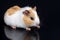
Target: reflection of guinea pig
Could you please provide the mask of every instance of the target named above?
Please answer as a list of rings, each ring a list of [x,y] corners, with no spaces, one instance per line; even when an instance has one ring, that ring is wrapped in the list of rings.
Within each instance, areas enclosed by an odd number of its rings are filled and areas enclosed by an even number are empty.
[[[24,28],[30,30],[30,28],[28,27],[34,26],[39,28],[40,26],[39,27],[40,21],[36,11],[36,7],[32,8],[32,7],[25,6],[27,7],[22,7],[22,8],[18,6],[14,6],[10,8],[9,8],[4,15],[4,22],[7,23],[5,24],[10,26],[14,29],[16,29],[16,27]]]

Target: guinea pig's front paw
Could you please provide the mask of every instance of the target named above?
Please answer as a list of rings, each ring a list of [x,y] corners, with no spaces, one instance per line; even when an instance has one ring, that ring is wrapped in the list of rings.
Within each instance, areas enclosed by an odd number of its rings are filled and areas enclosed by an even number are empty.
[[[12,26],[11,25],[12,29],[16,30],[16,26]]]
[[[40,28],[40,26],[37,26],[37,28]]]
[[[32,29],[27,27],[26,30],[29,31]]]

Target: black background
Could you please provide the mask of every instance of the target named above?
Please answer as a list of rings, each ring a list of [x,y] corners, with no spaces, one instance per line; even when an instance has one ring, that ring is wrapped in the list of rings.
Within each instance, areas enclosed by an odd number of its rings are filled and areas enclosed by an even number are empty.
[[[3,28],[4,25],[3,16],[6,10],[10,7],[14,5],[18,5],[22,7],[27,6],[31,6],[32,7],[37,6],[37,11],[39,16],[41,20],[41,29],[39,31],[40,35],[40,39],[43,40],[60,40],[60,35],[58,34],[60,34],[59,21],[60,20],[58,20],[60,15],[59,14],[59,10],[60,6],[59,5],[59,1],[53,0],[47,1],[49,0],[0,0],[0,36],[1,40],[7,40],[7,39],[4,33],[4,29],[3,31],[4,27]],[[49,22],[48,20],[49,18]]]

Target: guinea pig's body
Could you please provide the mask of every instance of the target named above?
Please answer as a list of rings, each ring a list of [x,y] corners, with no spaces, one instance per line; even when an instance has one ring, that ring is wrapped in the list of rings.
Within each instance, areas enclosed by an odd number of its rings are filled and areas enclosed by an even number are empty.
[[[5,22],[7,25],[19,27],[25,27],[24,23],[22,17],[23,19],[23,13],[22,15],[21,10],[18,10],[13,13],[15,14],[10,15],[6,14],[4,17]]]
[[[4,22],[8,25],[12,27],[14,26],[15,27],[19,27],[24,28],[32,26],[38,26],[38,25],[40,22],[39,18],[37,14],[36,10],[34,10],[30,7],[25,7],[21,8],[18,6],[14,6],[10,8],[9,8],[6,12],[4,16]],[[28,12],[28,14],[26,10],[30,11]],[[25,11],[26,11],[26,12],[25,13]],[[32,18],[31,19],[31,17],[32,17]]]

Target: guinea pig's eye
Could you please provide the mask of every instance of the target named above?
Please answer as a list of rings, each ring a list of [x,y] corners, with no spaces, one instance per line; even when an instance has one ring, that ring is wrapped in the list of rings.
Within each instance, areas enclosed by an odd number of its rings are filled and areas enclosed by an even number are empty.
[[[32,17],[29,18],[32,20],[34,20],[34,18]]]

